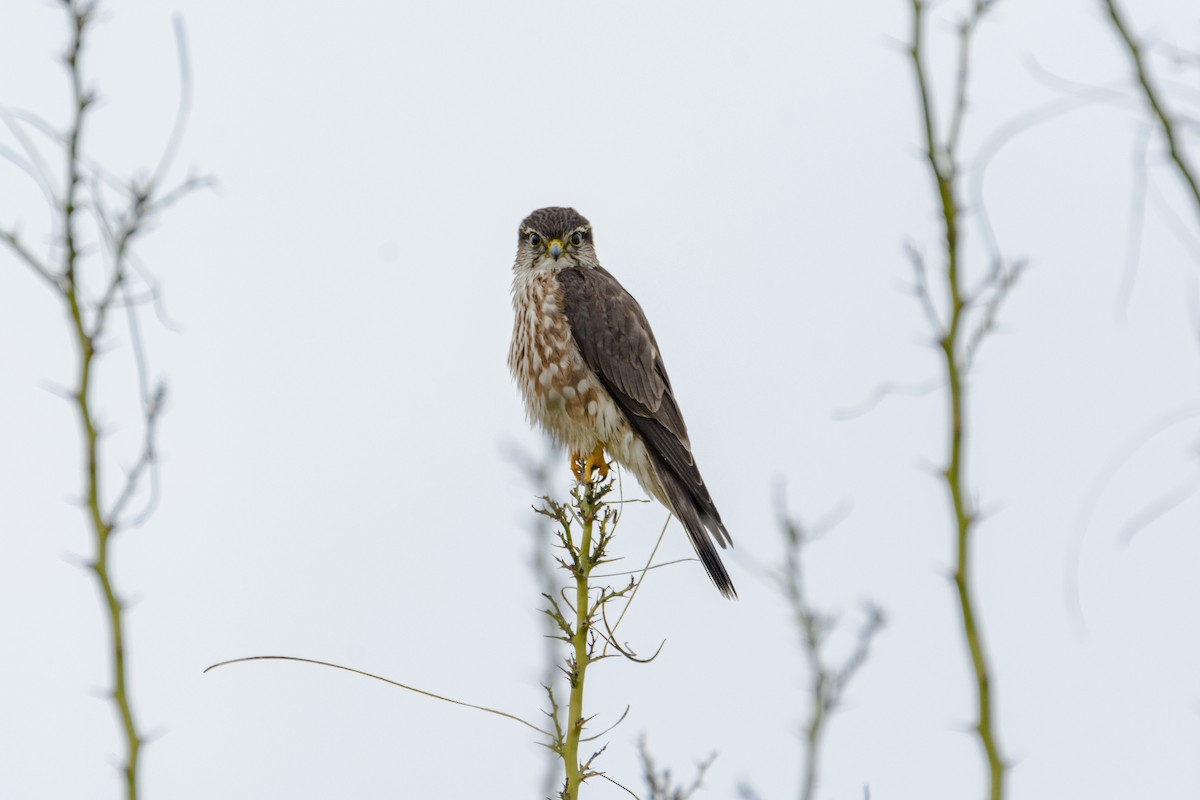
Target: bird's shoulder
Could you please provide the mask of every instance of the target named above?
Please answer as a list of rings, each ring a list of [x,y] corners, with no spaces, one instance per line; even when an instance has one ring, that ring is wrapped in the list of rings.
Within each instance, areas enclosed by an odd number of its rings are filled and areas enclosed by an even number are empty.
[[[563,310],[574,338],[585,360],[619,401],[630,406],[625,410],[644,415],[656,416],[662,409],[665,398],[669,400],[672,427],[683,430],[671,397],[671,385],[653,332],[641,306],[610,272],[600,267],[583,268],[573,267],[559,272],[557,278],[563,301]]]
[[[572,267],[559,271],[556,276],[558,290],[561,295],[565,312],[573,325],[577,324],[587,333],[623,334],[632,338],[626,343],[635,348],[649,345],[657,353],[657,346],[649,323],[639,303],[614,276],[602,267]]]

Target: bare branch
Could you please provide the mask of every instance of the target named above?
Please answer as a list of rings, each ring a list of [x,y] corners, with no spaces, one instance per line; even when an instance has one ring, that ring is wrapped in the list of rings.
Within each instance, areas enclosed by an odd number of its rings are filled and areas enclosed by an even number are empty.
[[[54,273],[51,269],[29,251],[21,242],[15,232],[6,230],[0,230],[0,241],[4,241],[23,262],[32,269],[37,276],[48,283],[53,288],[60,293],[66,292],[66,283],[63,277]]]
[[[669,769],[659,770],[649,751],[644,733],[638,740],[638,754],[642,765],[643,779],[649,792],[646,800],[689,800],[702,786],[705,775],[715,761],[717,754],[713,753],[703,760],[697,763],[695,776],[689,784],[676,784]]]
[[[784,540],[784,564],[773,577],[789,606],[808,668],[810,689],[813,703],[805,729],[805,743],[800,796],[802,800],[812,800],[815,796],[818,779],[821,750],[831,713],[839,706],[849,683],[867,659],[871,642],[884,625],[884,614],[873,602],[866,605],[867,619],[858,629],[856,646],[846,660],[839,665],[830,664],[825,652],[826,641],[834,626],[833,618],[813,606],[807,596],[802,557],[803,549],[814,538],[800,520],[788,514],[781,486],[777,497],[779,524]]]
[[[1180,177],[1189,189],[1195,204],[1195,212],[1200,220],[1200,181],[1180,143],[1175,123],[1149,70],[1141,47],[1133,35],[1116,0],[1101,0],[1108,14],[1114,29],[1121,40],[1132,62],[1138,83],[1153,115],[1159,123],[1166,143],[1170,158],[1174,162]]]
[[[962,358],[963,370],[966,374],[971,371],[980,345],[994,329],[999,311],[1010,295],[1018,280],[1028,266],[1026,261],[1019,261],[1007,266],[1002,262],[995,262],[993,271],[987,279],[982,291],[986,298],[982,305],[982,317],[976,326],[975,330],[967,339]]]
[[[987,760],[991,800],[1003,800],[1006,765],[1001,753],[992,711],[990,672],[970,581],[970,550],[972,529],[978,515],[966,485],[964,455],[967,378],[978,347],[994,326],[995,316],[1019,272],[997,257],[990,277],[984,281],[984,294],[990,292],[990,299],[982,304],[982,317],[976,323],[974,337],[967,333],[967,317],[981,309],[965,288],[968,284],[962,257],[962,205],[959,199],[960,167],[957,158],[958,139],[967,105],[967,82],[971,40],[980,21],[992,4],[983,0],[972,0],[958,30],[959,42],[954,105],[948,139],[939,139],[933,119],[933,99],[924,63],[923,34],[926,12],[925,0],[910,0],[912,11],[912,43],[909,52],[914,71],[926,158],[942,218],[945,267],[942,279],[946,296],[941,314],[927,310],[942,358],[949,401],[947,420],[949,453],[942,475],[952,507],[955,527],[955,579],[964,635],[975,680],[979,719],[975,729]]]
[[[1094,513],[1109,484],[1134,455],[1152,440],[1181,424],[1200,418],[1200,404],[1192,402],[1175,408],[1142,426],[1121,445],[1106,462],[1091,483],[1080,506],[1068,545],[1064,581],[1065,598],[1076,633],[1082,638],[1086,637],[1087,631],[1079,589],[1079,573],[1083,545]]]
[[[128,606],[115,587],[111,562],[111,537],[123,528],[143,523],[154,509],[159,495],[156,442],[157,426],[164,406],[165,390],[161,384],[152,390],[136,311],[144,294],[136,283],[140,274],[149,290],[148,299],[160,301],[156,285],[133,259],[132,246],[153,218],[198,187],[208,184],[207,179],[190,178],[171,190],[162,190],[161,181],[177,149],[186,119],[190,74],[183,57],[181,75],[185,86],[180,114],[153,180],[121,182],[86,156],[85,139],[96,94],[84,85],[83,57],[96,15],[96,3],[85,0],[60,0],[70,34],[63,59],[70,85],[71,110],[66,129],[60,134],[35,113],[0,108],[0,120],[14,137],[24,156],[5,146],[0,153],[26,172],[49,202],[55,240],[48,259],[39,258],[24,245],[13,228],[0,229],[0,241],[56,292],[65,305],[77,358],[76,378],[67,396],[75,408],[82,435],[83,506],[95,544],[95,555],[87,564],[99,584],[106,608],[113,687],[109,693],[119,720],[127,753],[122,767],[127,800],[136,800],[139,794],[138,769],[141,749],[146,740],[135,719],[128,670],[129,647],[124,633]],[[109,504],[105,481],[108,469],[94,405],[96,358],[111,333],[110,310],[123,306],[127,311],[130,338],[137,371],[143,437],[136,459]],[[48,144],[64,162],[61,191],[51,188],[55,180],[38,146]],[[107,272],[99,279],[84,280],[94,262],[88,255],[101,251],[107,260]],[[92,241],[84,216],[91,216],[99,230],[99,241]],[[139,511],[131,512],[130,505],[145,492],[147,500]],[[119,213],[110,213],[107,197],[118,197]],[[41,133],[47,142],[35,142],[29,132]],[[97,296],[87,288],[95,283],[103,287]],[[183,29],[177,27],[181,50]]]

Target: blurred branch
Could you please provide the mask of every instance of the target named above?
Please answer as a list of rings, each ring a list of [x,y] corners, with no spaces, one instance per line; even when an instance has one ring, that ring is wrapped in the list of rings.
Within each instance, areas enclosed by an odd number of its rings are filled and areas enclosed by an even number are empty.
[[[897,382],[886,382],[877,386],[867,397],[852,406],[845,406],[835,410],[832,417],[837,421],[845,421],[866,415],[881,403],[886,398],[899,395],[908,396],[923,396],[941,387],[940,381],[927,381],[917,384],[909,384]]]
[[[97,13],[97,3],[59,0],[69,19],[70,39],[63,59],[71,85],[72,111],[66,132],[60,136],[33,113],[3,110],[3,120],[25,155],[20,161],[8,147],[0,152],[30,175],[50,204],[60,242],[45,259],[30,251],[13,228],[0,229],[0,241],[64,302],[78,357],[76,380],[69,397],[76,410],[83,439],[84,507],[95,544],[95,557],[88,564],[102,593],[110,629],[109,645],[113,674],[112,696],[127,749],[123,772],[128,800],[137,799],[139,754],[144,741],[137,724],[131,699],[125,619],[126,608],[112,580],[111,544],[118,531],[142,523],[154,508],[158,492],[156,430],[167,392],[161,383],[151,390],[130,287],[134,279],[130,270],[131,249],[149,220],[203,184],[203,179],[191,179],[173,187],[163,187],[164,177],[174,159],[189,96],[181,29],[177,27],[185,86],[177,128],[162,155],[153,180],[116,185],[119,213],[108,213],[105,193],[114,189],[112,178],[84,156],[84,136],[96,95],[85,87],[81,59]],[[131,343],[138,371],[143,436],[138,456],[111,502],[106,500],[102,434],[96,421],[93,390],[99,344],[110,331],[109,310],[121,306],[128,308]],[[65,161],[63,193],[54,192],[52,176],[37,144],[24,132],[26,123],[46,137]],[[105,254],[108,270],[99,296],[90,296],[83,278],[87,256],[95,248]],[[101,230],[99,246],[86,240],[79,216],[88,212]],[[149,497],[139,513],[127,516],[128,505],[149,486]]]
[[[1079,509],[1068,544],[1064,582],[1066,601],[1073,628],[1081,638],[1087,637],[1087,629],[1080,596],[1080,567],[1084,541],[1093,516],[1109,485],[1138,452],[1153,440],[1169,432],[1173,437],[1179,435],[1173,430],[1182,424],[1193,422],[1200,414],[1200,404],[1193,401],[1175,408],[1143,425],[1123,442],[1101,468],[1090,484]]]
[[[865,608],[866,619],[857,632],[856,643],[849,656],[839,665],[831,664],[825,652],[825,645],[836,624],[835,619],[813,607],[807,596],[801,551],[812,538],[798,519],[788,515],[780,498],[780,524],[784,537],[785,548],[783,569],[776,574],[776,581],[789,605],[800,640],[801,648],[808,663],[810,690],[813,696],[813,704],[805,730],[805,751],[800,796],[801,800],[811,800],[815,797],[821,748],[830,716],[840,704],[847,686],[866,661],[872,640],[885,624],[884,614],[876,604],[868,603]],[[745,787],[752,795],[753,789]]]
[[[973,366],[978,349],[986,337],[994,330],[998,314],[1028,264],[1023,260],[1008,262],[1001,259],[997,259],[978,294],[967,301],[980,309],[979,321],[972,332],[965,336],[965,344],[962,355],[963,372],[968,373]]]
[[[689,800],[702,786],[704,777],[716,758],[715,752],[697,764],[695,776],[691,783],[686,785],[674,783],[669,768],[659,771],[649,751],[644,733],[638,740],[638,752],[643,771],[643,778],[649,792],[645,800]]]
[[[1116,0],[1101,0],[1113,26],[1133,64],[1139,86],[1152,113],[1161,127],[1170,158],[1174,162],[1177,171],[1189,190],[1194,201],[1196,214],[1200,220],[1200,180],[1181,144],[1176,124],[1166,106],[1163,96],[1150,72],[1142,47],[1133,35]]]
[[[502,449],[504,457],[521,471],[538,496],[547,498],[552,492],[552,468],[559,462],[557,450],[547,445],[539,458],[514,443],[508,442]],[[551,549],[553,530],[546,517],[537,514],[530,528],[532,543],[530,565],[542,596],[555,593],[557,586]],[[548,689],[556,683],[558,672],[557,624],[547,614],[543,619],[544,637],[543,672],[540,684]],[[538,797],[549,797],[560,780],[562,769],[560,758],[553,751],[549,751]]]
[[[1145,213],[1147,201],[1149,180],[1149,166],[1147,162],[1150,134],[1149,126],[1139,126],[1140,130],[1135,138],[1133,178],[1133,185],[1131,193],[1130,218],[1126,243],[1125,263],[1118,292],[1118,317],[1124,321],[1133,294],[1137,269],[1139,263],[1145,226]]]
[[[1160,495],[1121,526],[1117,539],[1120,546],[1128,546],[1139,532],[1183,503],[1200,491],[1200,463],[1193,463],[1193,473],[1188,479]]]
[[[909,251],[925,293],[922,302],[941,352],[949,394],[949,453],[943,476],[954,513],[956,532],[956,566],[954,575],[965,637],[976,681],[979,718],[975,728],[988,763],[991,800],[1000,800],[1004,795],[1005,763],[1001,754],[993,718],[989,663],[973,599],[970,550],[977,513],[967,490],[963,455],[967,428],[965,419],[967,378],[979,346],[994,328],[995,318],[1021,270],[1021,265],[1007,266],[998,257],[983,284],[970,292],[966,287],[961,251],[958,148],[967,105],[967,87],[972,39],[981,18],[993,6],[989,1],[973,0],[958,27],[959,44],[954,97],[947,137],[938,137],[932,94],[924,65],[923,36],[926,11],[924,0],[910,0],[913,14],[912,42],[909,52],[915,73],[927,162],[939,204],[944,232],[944,302],[940,314],[929,290],[925,262],[913,248]],[[969,316],[974,318],[974,332],[969,332]]]

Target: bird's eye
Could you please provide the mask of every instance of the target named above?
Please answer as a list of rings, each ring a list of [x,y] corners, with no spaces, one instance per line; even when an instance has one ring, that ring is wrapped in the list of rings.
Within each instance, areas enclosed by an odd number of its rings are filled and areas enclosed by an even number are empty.
[[[531,232],[528,237],[529,243],[533,246],[538,246],[541,242],[541,238],[539,234]]]
[[[576,232],[571,235],[570,241],[572,245],[577,247],[582,244],[582,235],[578,232]]]

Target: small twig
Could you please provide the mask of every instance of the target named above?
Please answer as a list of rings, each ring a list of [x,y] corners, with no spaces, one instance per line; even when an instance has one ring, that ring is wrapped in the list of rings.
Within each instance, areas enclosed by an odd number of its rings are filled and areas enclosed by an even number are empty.
[[[612,725],[596,734],[587,737],[581,738],[580,742],[583,743],[597,740],[608,734],[622,723],[627,717],[632,707],[627,705],[625,709],[621,715]]]
[[[987,295],[987,300],[982,305],[982,316],[973,333],[967,337],[962,358],[963,372],[968,374],[973,366],[978,349],[982,343],[994,330],[998,314],[1017,282],[1028,266],[1027,261],[1018,261],[1006,266],[1003,261],[997,261],[980,292]]]
[[[659,770],[649,751],[644,733],[638,740],[638,754],[642,764],[643,778],[649,794],[646,800],[689,800],[702,786],[705,775],[715,761],[717,754],[713,753],[696,765],[696,774],[690,784],[675,784],[669,769]]]
[[[0,240],[4,241],[24,263],[31,268],[38,277],[45,281],[60,294],[67,290],[65,281],[61,276],[57,275],[26,248],[21,243],[15,232],[11,231],[0,230]]]
[[[913,294],[917,297],[931,329],[937,338],[944,336],[945,325],[940,316],[929,290],[927,268],[924,258],[914,244],[908,243],[906,250],[910,264],[913,268],[915,279]]]
[[[607,618],[605,608],[601,606],[601,614],[606,633],[597,632],[605,639],[607,645],[613,647],[619,654],[627,659],[636,663],[649,663],[655,660],[661,652],[666,643],[665,638],[652,655],[646,658],[639,658],[631,648],[622,646],[616,642],[614,627],[610,627]]]

